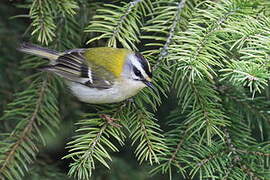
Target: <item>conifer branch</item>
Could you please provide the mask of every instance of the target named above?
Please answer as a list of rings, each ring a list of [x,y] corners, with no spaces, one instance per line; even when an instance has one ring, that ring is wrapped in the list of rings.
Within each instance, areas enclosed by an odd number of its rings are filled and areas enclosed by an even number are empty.
[[[41,133],[41,127],[44,126],[49,132],[54,133],[53,129],[58,128],[59,119],[58,110],[55,104],[57,102],[53,93],[58,93],[53,88],[49,86],[49,77],[44,77],[44,79],[35,75],[35,79],[28,89],[22,92],[17,94],[17,99],[12,103],[8,105],[8,110],[6,110],[2,120],[5,120],[17,118],[20,121],[16,126],[14,130],[10,134],[10,136],[3,139],[3,142],[10,142],[2,147],[1,146],[1,153],[5,154],[0,157],[0,173],[3,178],[11,179],[15,178],[20,179],[25,175],[25,171],[28,171],[27,165],[33,161],[39,149],[37,146],[41,142],[45,143],[44,137]],[[24,161],[22,157],[25,157]]]
[[[153,145],[151,141],[149,135],[150,137],[150,135],[146,127],[146,125],[143,121],[142,117],[139,117],[140,121],[141,130],[143,133],[143,138],[147,139],[146,140],[146,142],[147,148],[150,154],[150,157],[153,157],[154,161],[154,162],[159,163],[158,159],[154,151]],[[152,158],[148,158],[150,159],[150,163],[152,166],[153,161]],[[148,159],[147,157],[146,160]]]
[[[166,133],[165,134],[165,143],[167,147],[168,150],[163,152],[166,154],[159,154],[160,162],[160,164],[152,170],[151,171],[152,175],[160,171],[164,174],[168,172],[169,178],[171,180],[172,178],[173,172],[173,168],[176,167],[178,172],[180,172],[183,176],[184,178],[186,175],[186,171],[184,165],[185,157],[187,154],[186,149],[188,144],[193,144],[192,140],[188,138],[188,128],[183,123],[179,123],[180,119],[183,118],[183,114],[179,113],[179,111],[175,110],[169,115],[170,122],[169,123],[170,127],[171,125],[171,130]]]
[[[32,24],[31,24],[34,29],[31,35],[36,35],[38,32],[38,36],[37,38],[39,42],[44,43],[47,45],[52,39],[55,35],[54,32],[56,28],[53,18],[51,14],[51,9],[49,4],[50,2],[46,0],[34,0],[31,6],[29,14],[31,18],[33,20]]]
[[[110,46],[112,39],[116,39],[120,32],[122,27],[127,19],[128,16],[136,5],[142,1],[144,0],[134,0],[130,2],[127,6],[126,11],[119,19],[120,19],[115,27],[114,26],[112,37],[110,37],[109,41],[108,39],[109,43],[109,47]]]
[[[132,140],[132,145],[136,145],[135,155],[140,163],[147,161],[151,164],[159,162],[156,154],[163,154],[166,150],[159,127],[154,121],[153,114],[146,111],[141,105],[139,109],[137,106],[142,103],[140,99],[136,99],[134,104],[121,105],[121,107],[110,105],[97,108],[98,113],[86,115],[88,119],[82,120],[77,124],[81,126],[77,131],[81,134],[75,136],[75,140],[68,143],[69,154],[63,158],[72,158],[75,162],[70,164],[71,169],[68,174],[80,178],[81,179],[88,179],[92,174],[92,170],[94,170],[96,161],[102,163],[105,167],[109,168],[106,159],[111,160],[110,156],[107,152],[107,148],[114,152],[119,150],[110,141],[109,137],[112,137],[118,141],[120,145],[123,145],[123,138],[125,137],[123,128],[108,126],[104,127],[107,122],[104,123],[104,119],[96,116],[105,115],[119,120],[119,124],[123,124],[125,119],[128,124],[123,127],[127,127],[130,132],[130,136]],[[93,142],[93,138],[95,138],[100,136],[100,140],[96,141],[96,148],[92,148]],[[87,151],[92,149],[91,153]]]
[[[25,176],[24,179],[30,180],[34,180],[38,178],[42,180],[52,180],[50,179],[57,180],[74,180],[76,179],[69,178],[66,174],[66,173],[62,171],[60,167],[58,167],[56,163],[49,164],[43,161],[45,160],[41,158],[42,159],[37,159],[35,163],[29,168],[30,173]]]
[[[162,59],[163,60],[166,56],[167,58],[168,53],[168,49],[173,40],[173,36],[174,36],[176,29],[177,31],[177,25],[179,24],[180,16],[181,12],[182,14],[183,9],[185,6],[186,0],[182,0],[178,2],[177,11],[176,11],[174,16],[172,22],[171,26],[169,30],[168,36],[165,43],[161,49],[159,53],[157,61],[154,66],[153,69],[156,69]]]
[[[10,134],[11,136],[3,138],[3,142],[0,150],[2,155],[0,157],[0,177],[7,179],[22,179],[28,170],[28,165],[34,161],[36,157],[36,155],[40,148],[39,146],[42,142],[44,146],[45,144],[44,132],[48,132],[54,135],[55,131],[59,126],[59,110],[57,106],[57,102],[56,97],[58,93],[56,89],[56,84],[55,79],[42,73],[36,73],[26,78],[25,82],[29,83],[28,89],[16,94],[16,98],[13,102],[9,104],[7,109],[1,119],[7,121],[12,119],[15,124],[14,120],[18,121],[16,126]],[[75,8],[76,3],[73,1],[67,0],[59,2],[58,6],[54,6],[53,2],[45,0],[46,1],[34,0],[30,8],[30,18],[33,19],[32,26],[34,28],[32,35],[37,34],[37,40],[46,44],[50,42],[54,36],[56,26],[53,19],[57,16],[57,11],[59,10],[61,3],[64,3],[66,9],[62,11],[62,15],[76,13],[71,9]],[[21,66],[23,70],[35,68],[44,65],[44,61],[40,61],[36,58],[28,58],[24,60]],[[70,8],[70,3],[74,5],[74,6]]]
[[[18,139],[16,141],[12,146],[8,153],[6,154],[6,158],[2,161],[4,162],[1,166],[0,170],[0,174],[2,174],[10,164],[10,163],[14,158],[15,154],[18,150],[18,148],[21,148],[22,144],[24,141],[29,139],[29,135],[37,122],[37,115],[40,110],[41,105],[43,100],[45,89],[47,85],[47,77],[42,83],[42,85],[39,91],[38,96],[39,97],[36,103],[36,105],[32,114],[29,118],[28,122],[23,131],[18,135],[16,135]],[[38,149],[34,146],[33,150],[37,151]],[[11,136],[13,136],[12,133]]]
[[[148,161],[151,165],[154,163],[159,163],[158,154],[163,154],[167,151],[167,147],[166,147],[163,139],[163,135],[160,133],[161,131],[158,124],[156,124],[152,114],[140,108],[141,109],[135,109],[130,112],[134,113],[136,117],[135,118],[132,114],[133,118],[128,116],[130,123],[129,122],[130,132],[131,130],[130,136],[132,140],[132,145],[137,144],[138,144],[136,150],[135,149],[135,154],[139,162],[141,163],[144,161]]]
[[[103,9],[98,10],[99,14],[93,17],[94,20],[90,22],[90,25],[86,28],[85,32],[98,33],[98,35],[87,42],[88,43],[98,40],[102,39],[106,39],[108,46],[113,47],[117,47],[118,42],[125,48],[137,50],[136,43],[139,43],[140,27],[142,26],[142,22],[143,18],[148,11],[151,11],[151,7],[149,7],[150,3],[149,0],[134,0],[129,3],[123,3],[122,6],[118,6],[110,4],[105,4]]]
[[[170,158],[169,159],[168,164],[171,164],[174,160],[175,162],[176,156],[180,151],[181,147],[185,141],[187,137],[187,133],[188,131],[186,130],[183,135],[184,136],[179,137],[179,141],[177,145],[175,150],[173,152]],[[177,162],[176,164],[178,164]]]
[[[202,168],[202,166],[203,166],[210,161],[214,160],[214,159],[218,158],[227,152],[225,151],[227,150],[223,150],[219,151],[213,154],[211,154],[207,157],[203,159],[201,159],[199,163],[198,162],[196,166],[200,167],[198,168]]]
[[[242,171],[247,174],[248,177],[250,177],[255,180],[261,180],[263,179],[256,175],[256,171],[255,171],[248,167],[247,166],[244,161],[241,157],[237,152],[238,151],[239,151],[237,147],[233,144],[233,140],[232,140],[230,135],[228,129],[225,128],[226,142],[228,147],[229,153],[232,153],[232,164],[230,165],[230,169],[231,171],[234,166],[239,166]],[[228,171],[225,176],[226,177],[228,177],[230,172]]]
[[[72,160],[68,175],[81,179],[96,178],[95,174],[106,173],[103,168],[110,168],[110,178],[115,172],[115,165],[121,167],[119,161],[112,161],[112,153],[119,151],[118,145],[123,146],[127,135],[129,135],[138,163],[148,162],[154,168],[151,172],[168,174],[170,178],[201,179],[233,179],[237,180],[250,179],[269,179],[269,160],[270,156],[268,139],[269,121],[269,84],[270,20],[269,15],[270,5],[267,0],[244,1],[238,0],[221,0],[217,1],[203,0],[133,0],[129,2],[115,1],[108,4],[101,2],[82,0],[78,2],[74,0],[34,0],[23,3],[23,7],[30,8],[31,30],[33,38],[44,44],[49,44],[54,40],[53,49],[62,51],[82,46],[85,36],[82,31],[83,28],[90,37],[89,43],[99,40],[98,45],[119,46],[135,50],[139,49],[154,67],[153,79],[156,90],[145,89],[136,96],[133,103],[85,107],[85,103],[81,107],[89,112],[79,120],[74,139],[67,144],[68,154],[64,157]],[[33,73],[25,82],[29,87],[21,93],[17,93],[15,100],[9,104],[1,120],[2,124],[0,136],[0,179],[22,179],[30,168],[29,164],[34,161],[41,141],[44,145],[46,137],[45,131],[54,134],[59,122],[59,113],[56,96],[58,93],[54,79],[42,73]],[[47,162],[41,165],[34,164],[33,168],[45,166],[42,170],[34,170],[35,178],[46,178],[67,179],[57,167],[48,166]],[[169,103],[171,113],[156,113],[163,100],[176,94],[178,98]],[[22,64],[21,68],[32,69],[45,64],[35,58],[28,58]],[[163,134],[159,124],[169,124],[168,131]],[[80,8],[76,17],[78,3],[90,12],[86,15]],[[17,71],[11,71],[7,82],[18,82],[12,77]],[[67,107],[67,111],[78,111],[80,103],[75,103],[76,108]],[[107,117],[119,120],[114,123],[122,126],[114,127]],[[0,70],[0,80],[6,80],[5,76]],[[127,167],[122,167],[125,172],[135,172],[138,179],[137,171],[126,171]],[[1,86],[1,92],[6,92],[5,86]],[[88,27],[84,27],[86,20],[88,24],[92,18]],[[47,170],[51,175],[41,174]],[[71,116],[69,119],[78,119]],[[132,178],[130,173],[128,178]]]
[[[259,64],[253,63],[254,62],[236,61],[232,61],[231,65],[228,65],[228,68],[220,70],[225,74],[223,74],[224,78],[220,79],[223,80],[221,81],[228,80],[233,83],[231,84],[237,85],[235,84],[240,85],[244,87],[248,87],[251,93],[252,93],[252,97],[254,97],[256,92],[257,92],[261,93],[262,89],[264,89],[268,84],[269,76],[270,74],[266,68]]]
[[[206,136],[209,144],[211,144],[211,139],[214,134],[218,135],[222,140],[223,134],[220,128],[223,126],[229,125],[227,119],[224,113],[221,109],[221,105],[219,102],[220,100],[216,91],[209,82],[205,81],[194,83],[190,82],[191,83],[185,83],[189,80],[183,78],[181,83],[178,88],[182,90],[178,92],[178,98],[182,99],[183,108],[183,112],[188,108],[190,104],[193,104],[193,110],[188,115],[187,121],[186,123],[190,124],[188,131],[190,132],[189,137],[193,136],[197,133],[202,133],[201,136]]]
[[[238,53],[238,57],[228,63],[227,62],[227,67],[221,70],[223,78],[221,80],[231,81],[233,85],[248,87],[251,93],[253,98],[256,92],[260,92],[268,86],[269,76],[270,75],[266,66],[265,59],[270,59],[266,53],[265,55],[265,50],[269,50],[269,46],[266,44],[269,44],[270,40],[268,33],[270,29],[270,19],[264,16],[259,16],[256,18],[248,17],[243,18],[245,19],[240,22],[236,22],[228,25],[228,33],[234,33],[236,37],[232,44],[228,44],[232,47],[229,48],[236,53]]]
[[[50,43],[56,35],[55,33],[57,26],[57,22],[56,24],[55,20],[60,11],[64,17],[65,14],[73,16],[76,12],[75,10],[79,8],[78,7],[77,3],[73,0],[60,0],[62,1],[54,0],[55,1],[47,0],[34,0],[32,4],[31,5],[29,14],[30,18],[34,21],[31,24],[31,25],[33,29],[31,35],[37,35],[37,40],[43,44],[44,44],[48,45],[49,41]]]
[[[248,97],[247,93],[240,88],[241,89],[235,87],[230,84],[225,84],[221,87],[217,88],[221,96],[225,99],[230,102],[234,109],[237,110],[236,114],[242,114],[243,116],[243,122],[244,120],[246,124],[249,124],[249,128],[256,131],[258,130],[260,131],[261,139],[265,141],[265,134],[264,129],[265,123],[266,125],[270,123],[269,119],[270,117],[267,110],[269,107],[269,103],[267,98],[263,96],[259,96],[254,98],[253,99]]]
[[[148,16],[152,17],[146,22],[146,26],[142,28],[145,32],[141,37],[144,39],[152,41],[144,46],[153,48],[144,52],[145,56],[152,62],[154,71],[154,79],[157,79],[154,83],[155,87],[158,89],[160,94],[166,96],[171,87],[173,68],[174,70],[173,63],[168,63],[167,59],[169,46],[173,46],[173,38],[175,34],[179,29],[180,24],[186,24],[184,23],[189,17],[188,12],[193,8],[192,2],[187,4],[185,0],[177,1],[173,0],[167,1],[159,0],[153,3],[154,4],[153,13]]]
[[[71,176],[77,177],[79,179],[88,179],[91,177],[92,173],[96,166],[96,161],[104,165],[105,167],[110,168],[106,160],[112,160],[111,157],[107,151],[106,148],[114,152],[118,152],[118,149],[111,141],[113,137],[122,146],[125,136],[120,127],[116,128],[111,126],[107,120],[101,117],[97,114],[86,114],[85,117],[87,119],[81,120],[76,124],[81,126],[77,131],[79,134],[75,136],[74,140],[68,143],[69,154],[62,158],[71,158],[75,161],[70,164],[70,170],[68,174]]]
[[[230,95],[228,95],[229,98],[240,105],[246,108],[243,109],[247,110],[248,113],[246,114],[248,115],[252,114],[255,118],[255,116],[258,117],[259,117],[265,121],[270,123],[270,117],[267,112],[262,111],[256,106],[253,105],[255,104],[251,104],[247,101],[249,100],[245,101],[242,99],[238,99],[240,98]]]
[[[182,172],[182,174],[185,173],[184,168],[181,167],[181,163],[179,157],[178,157],[181,153],[181,149],[187,139],[188,132],[189,131],[185,130],[182,137],[180,134],[177,140],[178,141],[175,150],[174,147],[169,146],[172,151],[171,151],[169,155],[170,155],[168,159],[167,159],[163,162],[162,163],[160,167],[164,168],[163,173],[169,173],[170,180],[172,179],[172,166],[174,166],[178,168],[178,170]],[[175,132],[171,132],[172,135]],[[153,172],[156,171],[154,168]],[[170,135],[166,136],[164,137],[170,137],[168,136]]]
[[[257,151],[258,152],[254,151],[250,151],[241,149],[237,149],[236,151],[242,153],[256,155],[257,156],[261,156],[270,157],[270,153],[261,152]]]
[[[178,90],[178,97],[181,101],[179,103],[183,104],[183,111],[192,104],[194,111],[189,115],[190,123],[195,124],[191,127],[192,131],[191,136],[198,132],[203,128],[202,136],[206,136],[211,145],[211,137],[216,133],[222,140],[223,134],[219,127],[227,124],[226,116],[224,116],[224,112],[222,112],[218,93],[215,89],[214,81],[212,80],[217,74],[212,67],[222,67],[223,65],[220,60],[226,57],[225,51],[220,43],[224,41],[219,38],[218,34],[227,22],[229,22],[240,10],[235,8],[233,2],[228,2],[222,1],[221,3],[207,2],[206,6],[210,9],[205,10],[203,9],[198,9],[194,19],[191,22],[188,31],[178,33],[174,38],[177,43],[178,44],[171,48],[170,52],[169,61],[177,61],[177,69],[178,75],[175,76],[175,86]],[[201,27],[202,23],[206,26],[203,30]],[[198,119],[203,120],[206,120],[199,123]],[[199,21],[201,25],[197,25]],[[196,36],[192,35],[196,32]]]

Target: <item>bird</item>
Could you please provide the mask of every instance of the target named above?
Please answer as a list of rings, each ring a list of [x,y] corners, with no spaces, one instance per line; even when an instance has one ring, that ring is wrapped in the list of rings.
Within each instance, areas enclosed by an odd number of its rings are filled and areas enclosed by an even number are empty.
[[[117,103],[129,99],[135,95],[141,90],[146,87],[154,88],[152,81],[152,70],[148,61],[139,53],[123,48],[102,47],[84,48],[73,49],[60,52],[33,44],[24,42],[18,48],[18,50],[25,53],[38,56],[49,60],[49,64],[38,68],[41,70],[51,72],[59,76],[64,80],[74,96],[83,102],[93,104],[98,104]]]

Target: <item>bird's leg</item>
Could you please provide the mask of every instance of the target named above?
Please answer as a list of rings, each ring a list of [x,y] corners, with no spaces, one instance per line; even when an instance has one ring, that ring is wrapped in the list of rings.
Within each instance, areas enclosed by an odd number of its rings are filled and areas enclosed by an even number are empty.
[[[130,98],[126,99],[126,100],[122,102],[122,104],[119,109],[120,110],[116,111],[116,113],[120,111],[129,104],[134,103],[134,99],[133,98]]]
[[[130,98],[129,98],[125,101],[128,103],[134,103],[134,99],[132,97]]]
[[[119,119],[112,118],[109,116],[105,114],[99,115],[102,116],[100,117],[106,120],[108,124],[112,125],[112,126],[120,128],[121,127],[123,127],[119,124],[114,122],[116,121],[119,121]]]
[[[120,124],[116,123],[115,122],[115,121],[119,121],[119,119],[112,118],[109,116],[105,114],[101,114],[100,117],[106,120],[108,124],[109,124],[115,127],[122,127]],[[113,116],[116,116],[118,112],[119,114],[120,110],[121,112],[123,108],[127,106],[128,103],[134,103],[134,102],[133,98],[130,98],[125,101],[124,102],[118,109],[114,114]]]

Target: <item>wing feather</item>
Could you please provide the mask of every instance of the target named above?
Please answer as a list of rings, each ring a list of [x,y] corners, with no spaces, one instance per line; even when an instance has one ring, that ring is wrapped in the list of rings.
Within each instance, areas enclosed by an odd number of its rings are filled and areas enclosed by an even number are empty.
[[[60,56],[56,59],[55,64],[47,66],[43,68],[44,70],[51,71],[62,77],[74,82],[80,83],[85,85],[91,88],[106,89],[111,87],[114,83],[114,79],[115,79],[114,75],[101,66],[97,66],[96,64],[92,63],[90,63],[85,59],[84,54],[85,49],[73,49],[75,50],[66,51]]]

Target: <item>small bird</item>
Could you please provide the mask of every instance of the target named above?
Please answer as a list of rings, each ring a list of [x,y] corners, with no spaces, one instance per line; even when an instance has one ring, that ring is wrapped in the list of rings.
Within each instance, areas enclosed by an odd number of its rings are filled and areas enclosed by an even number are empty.
[[[52,72],[65,79],[67,84],[73,93],[80,101],[93,104],[116,103],[127,99],[137,94],[142,89],[147,86],[153,88],[152,82],[152,71],[149,62],[140,54],[127,49],[106,47],[86,48],[75,49],[59,52],[32,44],[26,43],[22,43],[18,50],[22,52],[38,56],[49,59],[50,63],[46,66],[39,68],[42,70]]]

